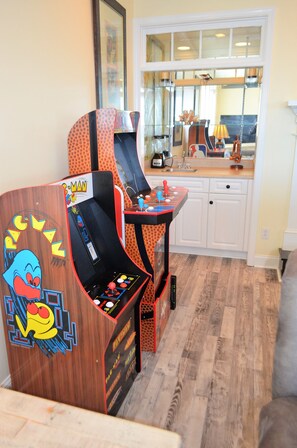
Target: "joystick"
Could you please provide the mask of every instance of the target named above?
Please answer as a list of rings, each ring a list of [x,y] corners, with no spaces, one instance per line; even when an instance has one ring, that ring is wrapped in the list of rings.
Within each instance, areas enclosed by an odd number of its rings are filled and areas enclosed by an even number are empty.
[[[105,294],[109,297],[117,298],[116,297],[120,294],[116,287],[116,283],[112,281],[108,283],[107,288],[108,288],[105,292]]]
[[[160,201],[164,200],[164,198],[161,190],[158,190],[156,195],[157,197],[157,199],[160,203]]]
[[[108,287],[111,291],[112,292],[116,289],[116,285],[115,282],[111,281],[112,282],[109,282],[107,286],[108,286]]]
[[[139,197],[138,202],[139,207],[141,211],[143,210],[144,206],[144,201],[143,197]]]
[[[163,187],[164,195],[167,196],[169,195],[169,189],[168,185],[167,180],[163,180]]]

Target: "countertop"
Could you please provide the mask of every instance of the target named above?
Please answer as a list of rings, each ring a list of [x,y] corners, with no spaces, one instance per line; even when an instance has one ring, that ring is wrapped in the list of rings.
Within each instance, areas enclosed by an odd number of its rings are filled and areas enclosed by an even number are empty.
[[[240,163],[243,167],[242,169],[238,169],[230,168],[230,166],[234,164],[230,159],[195,159],[186,157],[185,160],[178,158],[174,158],[173,171],[170,171],[170,167],[160,168],[152,168],[149,166],[145,166],[144,171],[147,176],[177,177],[189,177],[193,178],[197,177],[218,178],[231,178],[254,179],[254,161],[251,159],[242,159]],[[178,164],[180,164],[183,163],[190,167],[192,170],[187,171],[186,169],[182,170],[178,170]]]
[[[170,172],[163,169],[150,169],[152,168],[145,169],[145,175],[148,176],[174,177],[189,177],[193,178],[197,177],[218,178],[231,178],[254,179],[254,168],[233,169],[226,167],[197,167],[195,172],[191,171],[176,171]]]
[[[98,448],[178,448],[182,447],[181,437],[176,433],[114,417],[63,404],[7,389],[0,388],[0,448],[23,448],[27,447],[34,448],[77,448],[87,447]]]

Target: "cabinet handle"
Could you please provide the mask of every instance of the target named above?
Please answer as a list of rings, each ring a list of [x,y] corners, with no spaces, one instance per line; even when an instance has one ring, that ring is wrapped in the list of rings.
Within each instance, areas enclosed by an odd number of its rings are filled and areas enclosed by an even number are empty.
[[[230,185],[228,183],[226,186],[227,189],[230,189]]]
[[[209,204],[212,205],[213,203],[212,199],[210,202],[209,200]]]

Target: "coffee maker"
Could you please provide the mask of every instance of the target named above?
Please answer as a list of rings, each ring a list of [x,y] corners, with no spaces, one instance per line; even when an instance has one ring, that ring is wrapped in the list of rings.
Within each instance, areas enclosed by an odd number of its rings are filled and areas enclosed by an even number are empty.
[[[162,135],[156,135],[154,136],[153,145],[154,153],[153,157],[151,161],[151,167],[154,168],[162,168],[166,165],[164,163],[166,158],[171,156],[170,150],[169,135],[164,134]]]

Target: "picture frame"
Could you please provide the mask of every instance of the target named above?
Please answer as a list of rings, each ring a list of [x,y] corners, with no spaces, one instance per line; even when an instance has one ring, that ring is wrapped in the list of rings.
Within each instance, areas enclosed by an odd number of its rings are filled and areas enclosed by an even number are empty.
[[[96,104],[97,108],[105,108],[112,107],[121,110],[127,110],[127,80],[126,57],[126,9],[115,0],[92,0],[93,16],[93,24],[95,63],[96,91]]]
[[[175,122],[173,129],[173,146],[178,146],[182,145],[183,129],[183,124],[180,122]]]

